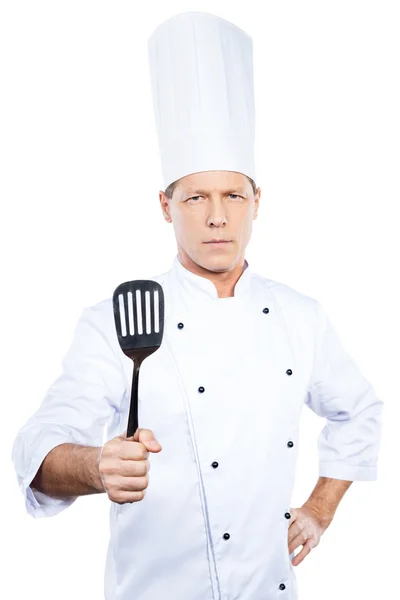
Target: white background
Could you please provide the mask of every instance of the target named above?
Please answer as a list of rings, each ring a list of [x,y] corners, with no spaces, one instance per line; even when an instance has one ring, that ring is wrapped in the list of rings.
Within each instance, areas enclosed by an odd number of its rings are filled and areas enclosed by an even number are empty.
[[[81,309],[110,296],[119,282],[165,272],[175,256],[174,229],[163,220],[158,199],[162,183],[150,93],[146,39],[155,27],[167,17],[185,10],[207,10],[234,22],[253,36],[256,107],[256,182],[262,189],[261,206],[246,257],[254,270],[316,298],[324,305],[348,350],[385,404],[383,439],[376,482],[353,482],[319,546],[296,569],[301,600],[318,600],[394,598],[398,592],[398,574],[399,382],[399,128],[399,6],[397,1],[232,1],[173,2],[9,0],[1,3],[0,26],[1,312],[2,431],[1,440],[1,526],[3,554],[0,594],[10,600],[33,596],[51,600],[102,598],[106,547],[108,542],[108,499],[105,495],[83,497],[55,518],[36,520],[26,514],[11,460],[11,447],[18,430],[38,407],[48,386],[57,376]],[[316,438],[325,423],[306,408],[302,416],[300,454],[292,507],[305,502],[318,477]]]

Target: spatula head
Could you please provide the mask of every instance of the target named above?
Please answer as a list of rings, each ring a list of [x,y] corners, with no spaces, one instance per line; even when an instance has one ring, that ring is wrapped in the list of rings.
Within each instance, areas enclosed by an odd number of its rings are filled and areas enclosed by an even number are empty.
[[[125,354],[129,356],[136,350],[147,348],[153,352],[159,348],[162,342],[164,326],[164,295],[162,286],[154,280],[134,280],[119,284],[113,294],[113,308],[115,324],[119,343]]]

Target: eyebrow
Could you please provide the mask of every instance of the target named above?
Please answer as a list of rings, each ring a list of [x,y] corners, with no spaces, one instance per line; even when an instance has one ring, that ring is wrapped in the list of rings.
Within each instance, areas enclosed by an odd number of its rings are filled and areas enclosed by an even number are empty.
[[[199,189],[195,189],[193,190],[189,190],[185,192],[185,195],[203,195],[207,196],[211,192],[204,190]],[[222,190],[222,194],[238,194],[245,195],[244,189],[240,188],[231,188],[233,189]]]

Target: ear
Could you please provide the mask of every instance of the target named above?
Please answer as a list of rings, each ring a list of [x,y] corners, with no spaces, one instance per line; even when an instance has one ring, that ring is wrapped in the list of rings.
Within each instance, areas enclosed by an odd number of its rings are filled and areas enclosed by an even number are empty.
[[[254,201],[254,209],[253,220],[257,218],[258,214],[259,204],[261,192],[261,188],[257,188]]]
[[[162,211],[164,218],[168,223],[172,223],[172,218],[170,212],[170,199],[164,192],[160,190],[159,194],[159,198]]]

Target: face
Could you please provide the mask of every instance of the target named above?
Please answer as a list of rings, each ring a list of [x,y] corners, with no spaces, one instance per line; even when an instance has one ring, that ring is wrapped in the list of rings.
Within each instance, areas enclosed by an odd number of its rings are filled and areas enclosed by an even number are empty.
[[[172,222],[177,242],[179,255],[184,264],[195,264],[210,271],[219,272],[232,270],[238,263],[242,264],[246,248],[251,235],[253,221],[257,216],[260,195],[261,191],[258,187],[255,196],[251,184],[247,177],[241,173],[230,171],[206,171],[189,175],[180,179],[170,200],[161,190],[160,201],[164,217],[167,222]]]

